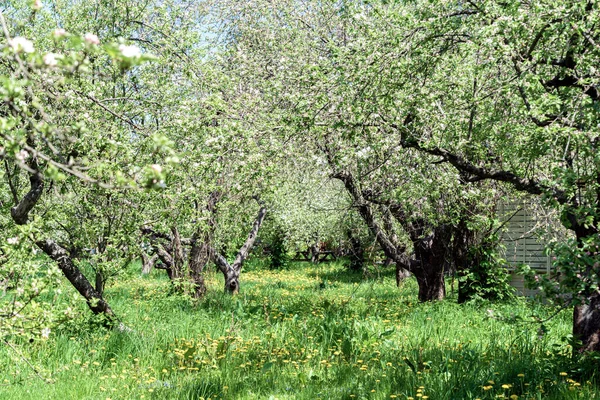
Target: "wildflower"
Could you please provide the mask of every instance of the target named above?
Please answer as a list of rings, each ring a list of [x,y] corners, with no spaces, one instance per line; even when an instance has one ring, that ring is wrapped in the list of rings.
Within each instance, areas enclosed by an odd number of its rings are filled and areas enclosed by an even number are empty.
[[[119,50],[124,57],[129,58],[136,58],[141,56],[141,52],[139,48],[137,46],[131,45],[126,45],[122,44],[119,46]]]
[[[162,168],[161,166],[157,164],[152,164],[150,168],[155,172],[158,174],[160,174],[162,172]]]
[[[29,40],[23,37],[15,37],[11,39],[10,39],[8,43],[11,48],[13,48],[14,51],[18,53],[22,52],[26,53],[30,53],[34,52],[34,48],[33,43]]]
[[[48,53],[43,56],[43,60],[44,64],[50,67],[53,67],[57,65],[58,63],[57,58],[57,54],[53,53]]]
[[[508,389],[513,385],[507,384],[503,384],[502,387],[504,389]]]
[[[84,35],[84,39],[86,43],[92,45],[96,45],[100,44],[100,41],[97,35],[91,33],[87,33]]]
[[[525,376],[523,375],[525,374],[521,373],[517,375],[519,378],[523,378]]]
[[[513,400],[517,400],[518,398],[519,397],[515,394],[514,394],[510,396],[510,399]]]
[[[492,389],[492,386],[488,385],[489,386],[484,386],[482,387],[484,391],[487,391]]]
[[[562,376],[566,376],[569,375],[565,372],[560,372],[559,375]]]
[[[33,5],[32,3],[32,8],[35,12],[36,11],[40,10],[43,6],[41,0],[34,0]]]
[[[17,245],[19,242],[19,238],[17,237],[7,238],[7,243],[11,245]]]

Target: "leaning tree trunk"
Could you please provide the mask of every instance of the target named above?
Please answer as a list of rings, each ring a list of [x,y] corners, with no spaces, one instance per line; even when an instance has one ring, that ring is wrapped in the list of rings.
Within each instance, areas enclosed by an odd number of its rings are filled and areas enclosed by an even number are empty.
[[[223,274],[225,279],[225,292],[233,294],[237,294],[240,288],[239,279],[243,263],[248,256],[256,239],[260,227],[265,217],[267,209],[262,205],[261,207],[246,241],[239,251],[233,263],[229,264],[225,257],[217,252],[213,249],[211,249],[213,260]]]
[[[439,300],[445,297],[444,267],[447,244],[450,238],[450,230],[444,224],[433,228],[433,232],[424,238],[425,228],[431,228],[422,221],[418,221],[414,223],[409,223],[401,206],[397,204],[384,209],[384,225],[389,229],[382,229],[376,219],[369,203],[357,185],[352,175],[345,170],[331,175],[343,182],[347,190],[354,200],[359,213],[383,249],[386,256],[393,259],[416,276],[419,287],[419,301],[426,301]],[[405,254],[405,247],[398,243],[390,223],[391,213],[410,235],[413,245],[416,259],[405,262],[409,259]]]
[[[109,324],[113,322],[114,313],[100,293],[98,293],[85,276],[77,267],[73,262],[68,251],[50,239],[36,241],[36,245],[48,256],[55,261],[63,274],[81,295],[85,298],[89,308],[96,314],[103,314],[107,316]],[[30,184],[30,189],[16,205],[11,208],[11,216],[16,225],[21,225],[28,224],[29,214],[42,196],[44,185],[43,175],[39,171],[36,157],[32,156],[27,163],[31,171],[29,178]],[[28,140],[28,143],[33,147],[34,144]],[[16,199],[18,193],[14,192],[13,194]]]
[[[101,294],[94,288],[83,274],[74,264],[67,250],[48,238],[44,241],[37,241],[36,244],[43,252],[56,262],[59,268],[74,287],[86,300],[89,308],[96,314],[103,313],[110,317],[113,317],[113,312],[109,305],[103,298]]]

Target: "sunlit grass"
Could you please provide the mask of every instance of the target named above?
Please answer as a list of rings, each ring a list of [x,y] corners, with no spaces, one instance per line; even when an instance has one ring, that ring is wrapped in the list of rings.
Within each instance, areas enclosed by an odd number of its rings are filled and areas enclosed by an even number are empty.
[[[106,296],[130,331],[106,331],[96,327],[89,321],[70,324],[52,332],[50,339],[19,345],[19,349],[47,382],[38,377],[20,355],[5,346],[1,348],[0,399],[220,399],[224,398],[333,399],[532,399],[589,399],[597,397],[595,376],[589,367],[594,361],[584,363],[571,361],[569,347],[561,338],[570,333],[570,316],[567,311],[548,322],[549,332],[538,338],[538,324],[509,322],[518,317],[529,319],[532,314],[549,315],[552,310],[524,301],[502,304],[488,303],[457,305],[454,296],[443,302],[422,304],[417,302],[415,281],[409,280],[400,288],[396,288],[391,271],[372,270],[366,276],[348,273],[341,264],[294,264],[290,269],[279,271],[252,270],[242,275],[240,295],[232,297],[222,293],[222,276],[212,273],[207,276],[209,291],[207,297],[199,303],[170,294],[170,285],[162,270],[141,278],[133,274],[110,287]]]

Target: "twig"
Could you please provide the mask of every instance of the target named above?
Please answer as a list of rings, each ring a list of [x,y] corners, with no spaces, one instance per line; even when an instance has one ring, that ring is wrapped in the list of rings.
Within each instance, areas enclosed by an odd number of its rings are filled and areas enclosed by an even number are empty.
[[[40,380],[47,384],[48,383],[44,377],[40,375],[40,374],[34,366],[30,363],[28,359],[23,356],[18,350],[7,341],[3,339],[3,342],[10,348],[30,367]]]

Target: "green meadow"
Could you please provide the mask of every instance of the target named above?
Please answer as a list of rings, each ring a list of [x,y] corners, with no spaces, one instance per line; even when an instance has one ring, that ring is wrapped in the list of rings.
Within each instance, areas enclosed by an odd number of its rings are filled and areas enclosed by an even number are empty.
[[[211,270],[207,275],[209,294],[199,302],[173,294],[164,271],[156,270],[149,276],[140,277],[138,264],[107,289],[106,296],[122,321],[121,329],[107,330],[91,318],[82,304],[80,318],[54,328],[47,339],[13,338],[12,345],[0,345],[0,399],[327,399],[599,399],[593,356],[573,357],[569,343],[571,316],[569,310],[556,314],[541,331],[534,318],[550,318],[556,310],[530,300],[521,299],[503,303],[475,302],[459,306],[448,281],[448,299],[439,302],[418,303],[416,282],[411,278],[397,288],[391,270],[370,269],[366,274],[348,272],[341,263],[320,264],[296,263],[283,270],[262,269],[256,262],[249,264],[241,279],[241,294],[233,296],[222,293],[222,276]]]

